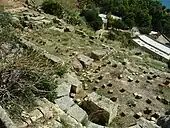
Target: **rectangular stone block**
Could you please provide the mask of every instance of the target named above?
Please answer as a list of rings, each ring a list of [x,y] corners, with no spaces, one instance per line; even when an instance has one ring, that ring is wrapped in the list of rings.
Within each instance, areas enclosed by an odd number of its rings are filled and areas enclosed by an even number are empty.
[[[54,101],[60,108],[61,109],[66,112],[69,110],[67,109],[71,109],[69,108],[75,104],[73,100],[68,96],[63,96],[65,97],[62,97],[58,99],[57,99]]]
[[[88,116],[86,112],[81,108],[77,105],[75,103],[75,105],[69,108],[67,112],[67,114],[68,114],[79,122],[85,125],[88,121]]]

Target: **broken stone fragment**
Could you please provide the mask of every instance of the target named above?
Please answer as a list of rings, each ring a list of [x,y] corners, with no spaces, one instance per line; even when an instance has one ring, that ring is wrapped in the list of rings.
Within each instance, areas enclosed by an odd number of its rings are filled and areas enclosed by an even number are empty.
[[[170,83],[170,81],[166,80],[163,84],[165,85],[169,85]]]
[[[100,87],[96,86],[93,88],[93,91],[97,91],[99,88]]]
[[[143,113],[142,115],[142,112],[139,112],[137,113],[133,116],[137,119],[140,119],[138,118],[142,117]]]
[[[67,26],[64,30],[64,32],[73,32],[74,31],[74,27],[70,26]]]
[[[142,95],[137,93],[133,93],[133,95],[134,95],[136,99],[142,99]]]
[[[121,73],[118,77],[118,79],[122,79],[123,77],[123,75]]]
[[[84,67],[87,67],[91,65],[94,60],[91,58],[82,54],[81,55],[77,55],[79,56],[77,57],[80,62],[81,62]]]
[[[43,117],[43,114],[39,111],[41,110],[36,109],[30,113],[30,118],[32,122],[34,122],[39,119]]]
[[[115,96],[111,98],[110,99],[114,102],[116,102],[118,99],[119,98]]]
[[[77,72],[82,70],[83,68],[82,64],[77,60],[74,60],[72,64],[74,69],[77,71]]]
[[[150,116],[153,117],[156,119],[158,119],[160,117],[160,113],[156,112]]]
[[[133,80],[133,78],[129,76],[128,77],[128,82],[132,82]]]
[[[112,89],[108,91],[108,94],[113,94],[113,90]]]
[[[148,100],[147,98],[146,103],[151,104],[152,102],[149,98]]]
[[[98,78],[96,81],[95,79],[95,83],[99,83],[100,81]]]
[[[97,78],[100,80],[102,80],[104,76],[102,75],[101,75]]]
[[[107,85],[108,87],[112,87],[112,83],[110,81]]]
[[[105,84],[104,84],[101,86],[103,89],[106,88],[107,85]]]
[[[127,103],[128,106],[131,107],[135,107],[136,106],[136,102],[133,100],[129,100]]]
[[[74,93],[70,93],[70,97],[73,98],[74,98],[76,94]]]
[[[85,83],[84,86],[84,90],[88,90],[88,84]]]
[[[153,117],[151,117],[150,120],[156,122],[157,120]]]
[[[157,96],[156,98],[157,100],[161,100],[163,98],[161,96]]]
[[[134,82],[139,83],[140,81],[138,79]]]
[[[123,93],[126,91],[123,87],[121,90],[120,88],[120,92]]]
[[[168,100],[164,98],[162,98],[161,101],[163,104],[168,105],[169,104],[169,100]]]
[[[151,108],[147,108],[144,110],[144,114],[151,114],[152,113],[152,109]]]
[[[98,60],[102,59],[107,53],[105,50],[94,50],[96,51],[92,51],[91,55],[93,59]]]

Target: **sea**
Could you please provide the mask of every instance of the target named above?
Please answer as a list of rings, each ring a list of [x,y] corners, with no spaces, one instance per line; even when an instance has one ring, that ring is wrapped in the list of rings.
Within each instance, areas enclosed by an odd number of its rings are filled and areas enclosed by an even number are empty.
[[[162,4],[166,6],[166,7],[170,9],[170,0],[161,0]]]

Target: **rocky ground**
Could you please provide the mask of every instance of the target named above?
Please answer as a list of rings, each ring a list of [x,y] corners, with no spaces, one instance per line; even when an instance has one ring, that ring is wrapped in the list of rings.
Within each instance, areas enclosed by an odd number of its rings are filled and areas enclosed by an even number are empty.
[[[101,30],[95,33],[95,32],[85,27],[72,26],[54,16],[43,13],[40,9],[37,10],[26,7],[10,10],[13,14],[13,19],[17,26],[20,37],[20,42],[28,47],[30,47],[54,62],[68,67],[69,72],[65,74],[63,78],[57,78],[57,97],[54,103],[50,102],[46,99],[37,99],[36,103],[38,107],[28,112],[23,111],[20,120],[14,122],[17,127],[44,128],[79,128],[83,127],[92,128],[104,128],[108,127],[113,128],[151,128],[160,127],[156,125],[158,119],[168,111],[170,107],[170,75],[168,72],[167,64],[159,61],[155,59],[148,54],[137,47],[130,49],[122,46],[122,43],[118,41],[108,40],[105,36],[105,31]],[[161,117],[162,120],[159,124],[168,126]],[[12,128],[14,124],[6,126]],[[21,48],[19,54],[23,53]],[[163,118],[169,118],[168,116]]]

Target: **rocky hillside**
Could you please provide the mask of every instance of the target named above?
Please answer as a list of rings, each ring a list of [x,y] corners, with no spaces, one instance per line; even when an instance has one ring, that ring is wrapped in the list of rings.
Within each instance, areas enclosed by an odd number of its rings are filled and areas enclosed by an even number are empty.
[[[12,16],[11,20],[14,27],[14,34],[17,38],[11,41],[3,40],[0,47],[1,57],[1,76],[0,101],[1,105],[0,110],[0,127],[5,128],[94,128],[168,128],[170,119],[169,108],[170,110],[170,77],[167,64],[158,60],[148,53],[130,43],[128,34],[116,31],[100,30],[96,32],[84,25],[74,26],[55,16],[44,13],[40,8],[29,2],[23,6],[13,7],[7,10]],[[110,35],[117,37],[111,41]]]

